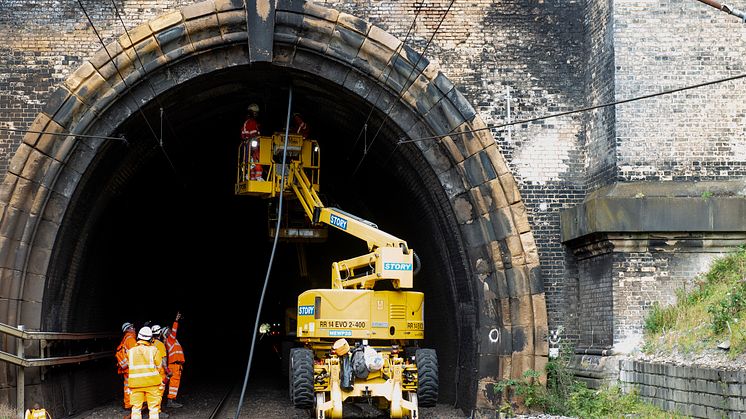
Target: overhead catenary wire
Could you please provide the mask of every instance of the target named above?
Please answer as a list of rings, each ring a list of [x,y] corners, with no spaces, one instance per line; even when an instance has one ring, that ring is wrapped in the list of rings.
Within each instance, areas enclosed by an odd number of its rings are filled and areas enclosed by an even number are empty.
[[[160,115],[161,121],[159,143],[162,149],[163,147],[163,121],[165,120],[171,134],[175,138],[177,137],[168,117],[164,112],[164,108],[163,105],[158,98],[156,91],[150,79],[146,77],[146,81],[152,93],[154,98],[160,109]],[[124,21],[114,0],[111,0],[115,13],[123,28],[126,34],[144,75],[146,71],[143,62],[138,51],[137,50]],[[133,67],[137,69],[136,65],[133,62]]]
[[[116,64],[101,36],[83,4],[81,0],[77,0],[77,2],[93,30],[95,34],[107,55],[116,72],[119,76],[128,92],[131,92],[131,88],[127,83],[120,70]],[[161,144],[156,133],[150,122],[142,109],[136,102],[133,97],[132,99],[136,106],[138,111],[142,117],[153,136],[157,144]],[[178,175],[176,169],[166,151],[161,146],[161,150],[172,170]]]
[[[117,137],[105,136],[89,135],[77,134],[66,132],[58,133],[60,132],[52,132],[35,130],[23,129],[18,129],[6,127],[0,127],[0,131],[4,131],[24,133],[45,134],[45,135],[60,136],[69,137],[69,136],[81,138],[103,139],[106,140],[118,140],[127,143],[127,139],[123,136]]]
[[[401,51],[406,45],[408,39],[415,26],[418,17],[423,7],[425,0],[421,0],[419,4],[416,8],[415,14],[404,39],[387,61],[382,74],[388,70],[382,84],[385,85],[393,71],[391,64],[394,58],[399,56]],[[383,94],[383,87],[379,87],[378,94],[374,102],[373,102],[363,125],[351,148],[351,152],[354,150],[360,139],[363,134],[367,135],[367,129],[368,123],[380,98]],[[363,153],[367,153],[367,143],[365,148]]]
[[[453,135],[460,135],[489,130],[504,128],[510,126],[526,124],[558,117],[576,114],[598,109],[637,101],[680,92],[736,80],[746,78],[746,73],[734,76],[710,81],[654,93],[621,100],[598,105],[589,106],[573,110],[551,114],[533,118],[513,121],[508,123],[487,125],[486,127],[455,132],[455,128],[446,134],[409,139],[401,138],[396,144],[403,144],[429,140],[438,139]]]
[[[391,111],[398,101],[402,98],[404,94],[417,78],[421,75],[425,68],[420,69],[416,77],[412,80],[412,75],[416,70],[433,40],[439,31],[442,24],[449,12],[455,0],[451,0],[446,10],[441,17],[439,22],[418,58],[408,76],[403,86],[396,99],[391,104],[389,108],[385,114],[381,124],[371,140],[368,150],[372,147],[389,117]],[[362,155],[360,160],[352,173],[350,177],[354,177],[364,161],[367,154],[367,150],[366,153]]]
[[[255,323],[251,343],[249,357],[245,373],[242,389],[238,403],[235,419],[239,418],[248,382],[256,342],[256,338],[258,331],[261,312],[272,268],[277,246],[279,240],[282,217],[284,189],[287,176],[287,168],[286,163],[289,133],[293,90],[290,84],[288,100],[288,104],[283,151],[282,158],[282,173],[280,173],[281,180],[280,187],[275,235],[268,265],[256,315]]]

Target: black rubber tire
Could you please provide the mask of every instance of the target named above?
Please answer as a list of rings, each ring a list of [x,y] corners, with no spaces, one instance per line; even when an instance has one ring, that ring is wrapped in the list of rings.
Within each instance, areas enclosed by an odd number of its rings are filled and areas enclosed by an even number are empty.
[[[423,407],[434,407],[437,403],[439,388],[437,352],[433,349],[417,349],[415,353],[415,359],[418,375],[418,386],[417,390],[418,406]]]
[[[313,369],[313,353],[310,349],[302,348],[291,348],[290,353],[289,377],[290,383],[290,395],[291,401],[296,408],[305,409],[313,408],[314,404]]]

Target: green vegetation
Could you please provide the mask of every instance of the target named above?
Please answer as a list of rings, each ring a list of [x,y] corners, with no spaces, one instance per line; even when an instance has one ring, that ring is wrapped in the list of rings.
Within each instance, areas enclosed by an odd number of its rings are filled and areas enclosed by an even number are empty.
[[[503,403],[499,411],[509,418],[522,406],[531,411],[540,411],[551,414],[584,418],[674,418],[683,417],[662,410],[641,400],[635,390],[625,395],[617,385],[597,390],[587,388],[584,383],[577,381],[568,369],[572,348],[564,347],[559,358],[550,360],[546,367],[547,382],[545,387],[539,383],[540,373],[533,370],[526,371],[520,379],[503,380],[495,385],[494,391],[502,396]]]
[[[705,274],[698,278],[694,289],[688,292],[681,290],[677,292],[677,304],[665,307],[655,304],[650,310],[644,324],[645,334],[645,344],[642,351],[649,353],[657,351],[676,352],[687,354],[714,347],[725,340],[730,340],[729,356],[735,357],[746,352],[746,249],[741,249],[734,253],[714,261],[710,270]]]
[[[663,351],[667,352],[696,353],[703,349],[712,349],[720,342],[731,340],[729,355],[734,357],[746,352],[746,247],[736,252],[714,261],[709,271],[697,278],[693,290],[677,290],[677,304],[665,307],[654,303],[645,320],[645,352]],[[509,417],[523,406],[531,411],[541,411],[552,414],[585,418],[678,418],[685,417],[663,411],[650,404],[643,402],[634,390],[626,394],[616,385],[598,390],[590,389],[575,379],[568,369],[572,348],[564,347],[559,358],[550,360],[546,367],[546,387],[539,382],[541,373],[531,370],[525,372],[520,379],[503,380],[493,388],[503,402],[499,412]]]

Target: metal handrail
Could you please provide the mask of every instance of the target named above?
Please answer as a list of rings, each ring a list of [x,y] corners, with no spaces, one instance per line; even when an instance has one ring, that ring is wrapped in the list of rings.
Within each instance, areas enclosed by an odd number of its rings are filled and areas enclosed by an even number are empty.
[[[17,366],[18,370],[16,386],[17,417],[22,419],[24,415],[25,385],[25,368],[34,367],[46,367],[59,365],[79,363],[114,356],[114,350],[87,353],[83,354],[51,357],[27,358],[24,353],[24,340],[31,340],[40,341],[41,349],[41,355],[44,356],[44,349],[47,345],[47,341],[60,340],[64,341],[87,340],[117,338],[119,335],[106,332],[74,333],[66,332],[27,332],[22,325],[15,327],[6,324],[0,323],[0,333],[14,337],[18,339],[17,354],[0,351],[0,360]]]
[[[75,333],[69,332],[37,332],[21,330],[15,327],[0,322],[0,333],[2,333],[26,340],[83,340],[109,338],[116,338],[118,335],[106,332]]]
[[[22,367],[44,367],[68,364],[77,363],[108,357],[114,357],[114,351],[105,351],[79,355],[54,357],[29,359],[20,357],[6,352],[0,351],[0,361],[4,361]]]

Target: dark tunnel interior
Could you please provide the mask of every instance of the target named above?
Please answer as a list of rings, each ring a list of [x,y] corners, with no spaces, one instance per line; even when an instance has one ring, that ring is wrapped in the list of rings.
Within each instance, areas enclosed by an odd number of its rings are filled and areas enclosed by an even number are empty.
[[[441,402],[452,403],[459,397],[458,366],[466,346],[459,342],[459,313],[454,288],[469,278],[460,236],[440,183],[414,146],[394,146],[403,135],[394,122],[356,95],[313,75],[270,67],[234,68],[196,78],[164,93],[117,128],[130,143],[108,142],[82,177],[55,244],[44,306],[44,322],[49,329],[77,331],[118,331],[124,320],[140,325],[147,320],[169,326],[178,310],[184,314],[177,336],[187,355],[182,391],[187,393],[196,382],[242,378],[248,355],[255,317],[272,245],[268,232],[268,200],[233,195],[239,134],[249,102],[259,104],[262,135],[283,130],[288,106],[288,85],[293,85],[292,111],[303,114],[321,148],[321,194],[326,203],[374,222],[383,230],[406,240],[422,259],[422,270],[415,278],[415,289],[425,293],[426,339],[420,346],[436,348],[440,362]],[[279,243],[260,320],[282,325],[286,308],[295,307],[297,295],[305,289],[329,287],[331,262],[366,253],[365,242],[332,229],[325,243]],[[260,339],[254,358],[251,376],[279,377],[280,362],[270,339]],[[112,363],[110,379],[120,385]],[[163,148],[157,145],[162,125]],[[164,117],[161,125],[159,110],[162,106]],[[361,164],[364,148],[370,149]],[[307,270],[300,267],[303,255]],[[352,147],[361,130],[365,132]]]

